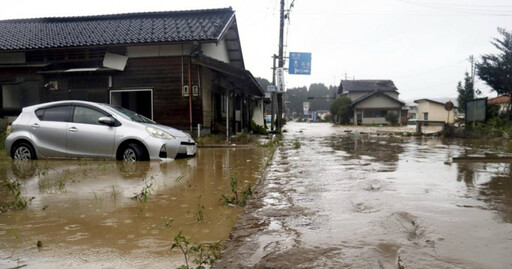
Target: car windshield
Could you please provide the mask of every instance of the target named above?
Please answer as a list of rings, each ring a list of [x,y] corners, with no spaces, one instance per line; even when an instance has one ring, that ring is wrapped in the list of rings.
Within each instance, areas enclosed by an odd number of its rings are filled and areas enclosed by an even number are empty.
[[[106,104],[103,104],[106,106],[114,110],[120,114],[122,116],[133,121],[143,123],[149,123],[154,124],[157,122],[152,121],[152,120],[145,117],[132,111],[118,106],[114,106]]]

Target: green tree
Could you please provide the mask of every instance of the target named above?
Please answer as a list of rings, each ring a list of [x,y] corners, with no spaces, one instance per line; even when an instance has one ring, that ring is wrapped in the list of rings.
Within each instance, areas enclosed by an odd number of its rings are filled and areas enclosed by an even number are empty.
[[[329,109],[332,115],[332,118],[335,123],[347,124],[351,121],[350,120],[352,114],[351,105],[351,99],[345,96],[341,96],[343,97],[339,97],[332,102],[331,103]]]
[[[457,86],[458,96],[457,100],[458,104],[458,111],[461,113],[465,113],[465,109],[467,101],[475,98],[474,82],[472,78],[469,75],[467,71],[465,74],[464,82],[464,86],[463,86],[461,81],[459,81]]]
[[[272,84],[270,82],[266,79],[265,78],[255,77],[255,79],[265,92],[267,91],[267,87]]]
[[[482,56],[480,63],[477,63],[477,73],[480,79],[484,81],[499,95],[512,93],[512,33],[503,28],[498,28],[498,32],[502,35],[501,39],[495,38],[491,42],[500,52],[496,54],[486,54]]]

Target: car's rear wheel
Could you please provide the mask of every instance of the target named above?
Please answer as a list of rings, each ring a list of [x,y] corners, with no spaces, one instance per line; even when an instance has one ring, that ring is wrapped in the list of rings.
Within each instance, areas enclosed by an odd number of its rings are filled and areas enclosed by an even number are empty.
[[[15,145],[12,150],[11,157],[15,160],[31,160],[36,159],[36,155],[34,150],[32,146],[26,142],[22,142]]]
[[[130,162],[136,161],[140,161],[142,158],[143,152],[139,145],[132,143],[130,143],[123,149],[122,156],[123,161],[132,161]]]

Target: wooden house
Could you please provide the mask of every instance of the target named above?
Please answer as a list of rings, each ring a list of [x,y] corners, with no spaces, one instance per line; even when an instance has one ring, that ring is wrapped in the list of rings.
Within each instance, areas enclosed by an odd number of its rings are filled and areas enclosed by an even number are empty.
[[[345,96],[351,99],[351,107],[354,112],[352,122],[356,125],[389,124],[385,118],[387,113],[396,113],[401,124],[405,122],[406,118],[407,112],[403,110],[404,103],[398,99],[399,92],[391,80],[342,80],[337,92],[337,96]]]
[[[233,132],[249,131],[251,119],[263,126],[263,104],[264,92],[249,71],[245,69],[235,14],[231,8],[203,10],[157,12],[75,17],[6,20],[0,21],[0,117],[16,117],[24,106],[58,100],[85,100],[112,104],[125,107],[165,125],[195,132],[200,124],[203,133],[228,131]]]

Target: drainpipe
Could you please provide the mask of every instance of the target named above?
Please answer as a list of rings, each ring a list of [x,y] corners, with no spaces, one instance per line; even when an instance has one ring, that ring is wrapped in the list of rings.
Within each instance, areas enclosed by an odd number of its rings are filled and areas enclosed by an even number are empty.
[[[228,142],[230,141],[229,134],[229,102],[229,93],[230,92],[226,91],[226,142]]]

